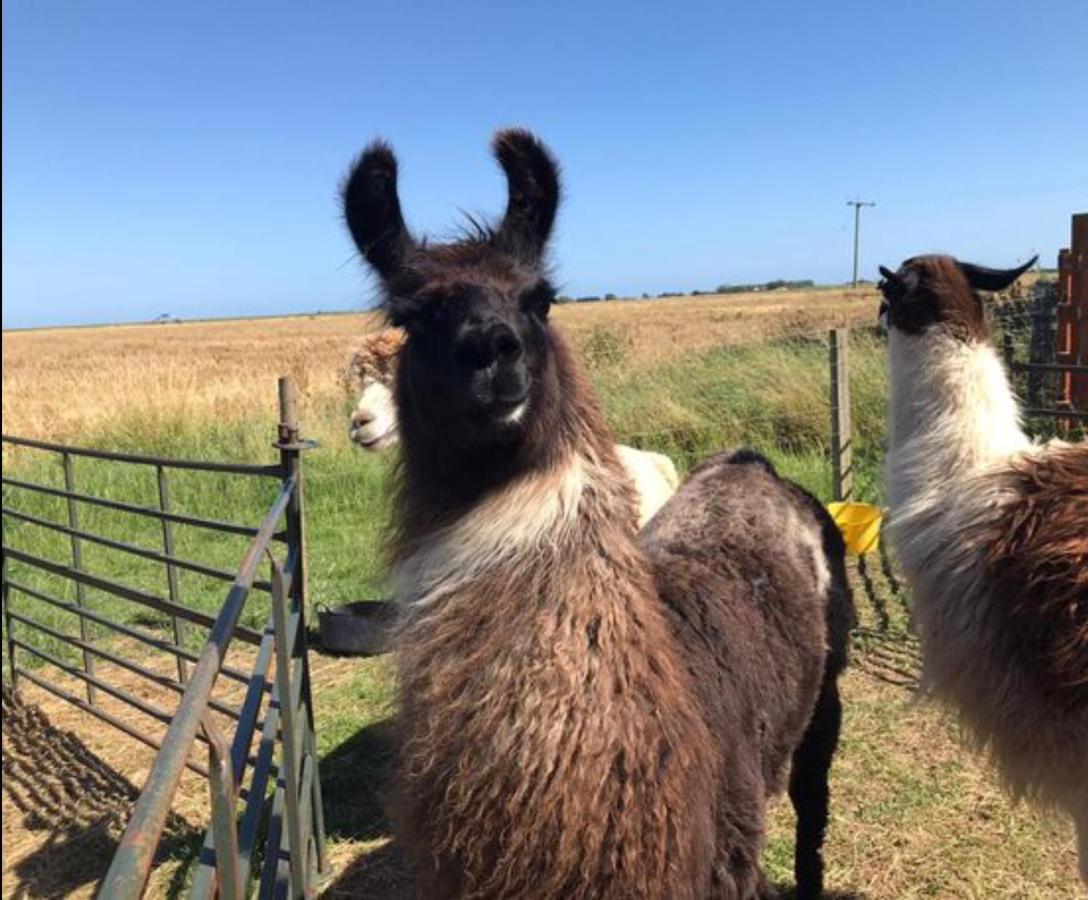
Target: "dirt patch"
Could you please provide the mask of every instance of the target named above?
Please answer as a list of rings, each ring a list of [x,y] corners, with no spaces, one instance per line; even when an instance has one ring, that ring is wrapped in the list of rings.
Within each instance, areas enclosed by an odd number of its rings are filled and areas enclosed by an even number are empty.
[[[3,690],[3,897],[90,897],[108,868],[135,801],[155,759],[156,751],[73,705],[23,679],[15,695],[7,684]],[[187,768],[179,785],[147,892],[147,896],[175,896],[181,893],[208,824],[210,804],[207,782]],[[95,670],[98,678],[172,714],[180,695],[140,675],[100,660]],[[144,734],[161,739],[165,726],[99,690],[96,705]],[[163,676],[176,675],[171,657],[150,654],[136,642],[111,642],[110,649]],[[311,673],[326,686],[350,677],[358,661],[311,654]],[[220,676],[213,695],[221,703],[239,707],[246,688],[242,684]],[[50,668],[38,672],[69,693],[86,698],[84,683]],[[253,667],[254,649],[240,646],[229,653],[229,663],[245,672]],[[214,716],[225,736],[233,732],[233,721],[221,713]],[[206,747],[197,742],[192,759],[206,764]]]
[[[139,792],[135,784],[118,772],[73,731],[57,727],[38,706],[14,695],[9,686],[4,686],[2,704],[3,766],[3,892],[5,896],[46,897],[88,896],[105,873]],[[194,850],[202,832],[179,814],[170,815],[159,852],[162,858]]]

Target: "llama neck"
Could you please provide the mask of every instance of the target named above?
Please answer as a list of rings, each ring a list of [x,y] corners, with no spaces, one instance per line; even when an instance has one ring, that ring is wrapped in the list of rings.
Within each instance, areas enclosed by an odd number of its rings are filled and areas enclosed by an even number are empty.
[[[564,603],[566,567],[562,563],[587,548],[608,548],[630,556],[638,555],[635,498],[611,446],[605,443],[603,455],[591,442],[573,442],[553,454],[546,465],[529,467],[488,488],[468,505],[439,505],[426,513],[417,509],[410,524],[419,531],[399,541],[394,575],[400,601],[410,607],[424,607],[456,596],[472,594],[477,584],[518,579],[535,582],[537,592]]]
[[[1021,428],[1019,407],[999,358],[991,345],[982,341],[965,343],[946,336],[911,336],[893,328],[890,333],[891,385],[888,490],[893,508],[929,495],[940,495],[950,479],[963,476],[1030,445]]]

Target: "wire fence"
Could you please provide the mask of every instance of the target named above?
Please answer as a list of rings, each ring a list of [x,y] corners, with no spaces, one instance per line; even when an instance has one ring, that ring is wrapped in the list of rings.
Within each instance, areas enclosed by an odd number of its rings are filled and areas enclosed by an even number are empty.
[[[998,302],[994,315],[996,335],[1016,394],[1020,399],[1029,430],[1035,435],[1046,437],[1058,435],[1075,439],[1083,437],[1088,419],[1088,409],[1077,408],[1071,401],[1070,384],[1083,384],[1088,377],[1088,366],[1059,361],[1059,308],[1061,300],[1058,283],[1039,279],[1031,289],[1014,291]]]

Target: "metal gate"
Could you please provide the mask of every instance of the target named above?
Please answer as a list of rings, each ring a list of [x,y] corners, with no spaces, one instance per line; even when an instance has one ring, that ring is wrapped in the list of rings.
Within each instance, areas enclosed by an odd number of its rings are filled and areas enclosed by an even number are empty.
[[[193,876],[190,896],[241,898],[256,884],[260,896],[312,896],[325,865],[322,808],[306,646],[306,579],[301,453],[313,444],[299,438],[296,390],[291,379],[280,379],[279,464],[267,465],[180,460],[88,449],[4,435],[4,444],[56,454],[64,471],[64,488],[4,475],[3,607],[10,675],[14,688],[23,678],[159,751],[99,891],[101,897],[136,898],[143,893],[185,767],[208,777],[212,816]],[[170,472],[178,469],[278,480],[277,494],[258,526],[241,525],[172,511],[170,501]],[[75,456],[155,469],[158,481],[158,506],[146,506],[78,491],[74,476]],[[89,543],[162,564],[166,573],[166,597],[89,571],[82,551]],[[250,538],[247,550],[234,573],[175,553],[174,529],[176,525]],[[79,512],[89,506],[162,523],[161,551],[80,528]],[[112,618],[87,603],[88,589],[170,616],[173,640]],[[148,703],[95,673],[95,660],[103,660],[181,695],[173,712]],[[224,602],[214,617],[183,605],[178,586],[179,570],[229,582]],[[9,529],[17,525],[65,534],[71,541],[70,565],[8,545]],[[128,658],[107,642],[95,642],[89,624],[174,656],[178,677],[168,677]],[[10,607],[12,593],[74,616],[79,634],[69,633]],[[8,505],[24,492],[64,499],[68,521],[59,523]],[[101,707],[100,691],[168,727],[159,740]],[[247,599],[254,590],[269,594],[271,611],[263,631],[239,624]],[[16,569],[60,578],[74,585],[75,601],[64,600],[16,576]],[[25,638],[34,633],[78,650],[83,666],[70,664]],[[227,651],[234,640],[255,646],[256,658],[249,672],[225,664]],[[221,676],[245,687],[242,703],[234,707],[214,699],[211,692]],[[85,699],[60,686],[47,676],[54,669],[84,683]],[[194,626],[209,630],[199,654],[184,647],[184,630]],[[212,711],[234,723],[226,735],[213,719]],[[197,742],[207,745],[207,766],[194,757]],[[265,558],[271,575],[267,582],[256,578]],[[40,664],[23,665],[29,655]]]

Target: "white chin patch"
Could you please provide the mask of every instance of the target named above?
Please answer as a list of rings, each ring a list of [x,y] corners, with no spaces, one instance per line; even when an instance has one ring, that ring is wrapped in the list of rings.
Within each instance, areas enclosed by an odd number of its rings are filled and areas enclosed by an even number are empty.
[[[524,416],[528,405],[528,401],[524,401],[503,417],[501,422],[511,425],[518,424]]]
[[[878,328],[884,332],[887,333],[889,329],[888,322],[888,312],[886,309],[882,309],[879,314],[878,319]]]

